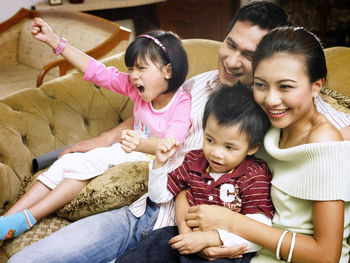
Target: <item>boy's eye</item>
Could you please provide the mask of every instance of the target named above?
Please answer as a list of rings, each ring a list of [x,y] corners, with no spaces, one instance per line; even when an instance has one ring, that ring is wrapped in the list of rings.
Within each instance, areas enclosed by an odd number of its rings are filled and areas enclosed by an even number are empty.
[[[213,143],[213,140],[210,138],[206,138],[207,142],[209,143]]]
[[[235,149],[231,146],[227,145],[226,148],[227,149],[230,151],[234,151]]]

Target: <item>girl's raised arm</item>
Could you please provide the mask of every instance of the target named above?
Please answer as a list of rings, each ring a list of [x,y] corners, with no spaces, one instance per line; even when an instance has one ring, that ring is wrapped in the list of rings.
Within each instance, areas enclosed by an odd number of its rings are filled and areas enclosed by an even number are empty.
[[[83,73],[87,70],[89,62],[91,57],[67,43],[61,38],[55,34],[49,25],[45,21],[40,18],[36,18],[33,20],[31,32],[34,38],[47,44],[55,51],[55,54],[59,54],[69,61],[72,65],[78,69]]]

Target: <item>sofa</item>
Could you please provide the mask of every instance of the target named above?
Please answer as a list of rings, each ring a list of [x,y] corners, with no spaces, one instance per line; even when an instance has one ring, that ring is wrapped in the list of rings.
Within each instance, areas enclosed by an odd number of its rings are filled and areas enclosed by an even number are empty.
[[[133,105],[127,97],[113,93],[109,91],[82,80],[82,73],[75,72],[47,82],[38,88],[32,88],[19,91],[0,100],[0,215],[4,213],[15,200],[34,182],[38,173],[33,173],[32,158],[70,144],[96,136],[114,127],[131,115]],[[129,204],[135,200],[147,191],[147,179],[148,173],[147,162],[134,162],[111,167],[102,175],[93,179],[79,194],[75,199],[55,213],[41,220],[31,230],[12,240],[5,241],[0,248],[0,262],[6,262],[11,255],[29,245],[80,218],[97,213]],[[329,73],[327,82],[322,91],[322,97],[334,107],[350,114],[350,76],[349,72],[350,64],[350,48],[342,47],[325,49]],[[183,41],[189,60],[189,71],[188,78],[203,72],[209,71],[217,68],[217,55],[220,42],[201,39],[187,39]],[[102,60],[107,65],[116,65],[122,72],[127,70],[123,62],[124,53],[120,53]]]
[[[2,62],[0,66],[0,98],[14,91],[26,88],[39,86],[45,81],[64,75],[69,70],[73,68],[67,61],[60,56],[55,56],[50,48],[45,44],[34,39],[31,34],[31,24],[34,17],[41,17],[48,23],[59,36],[64,37],[74,46],[87,53],[95,58],[100,58],[125,51],[129,40],[130,30],[119,26],[118,24],[96,16],[79,12],[69,12],[54,10],[35,11],[22,8],[13,16],[0,24],[0,50],[6,50],[6,52],[0,52],[0,61]]]

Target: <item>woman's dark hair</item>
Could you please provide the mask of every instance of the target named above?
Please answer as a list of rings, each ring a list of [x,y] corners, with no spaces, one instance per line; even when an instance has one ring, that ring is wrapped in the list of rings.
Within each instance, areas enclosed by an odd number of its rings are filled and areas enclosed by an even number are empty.
[[[316,35],[301,27],[281,27],[273,30],[263,37],[254,54],[252,67],[254,73],[261,60],[271,57],[276,54],[283,53],[294,55],[299,55],[305,61],[305,67],[311,83],[312,83],[322,78],[326,78],[327,71],[325,55],[321,44]]]
[[[168,31],[156,30],[158,31],[153,31],[143,34],[151,37],[137,37],[128,47],[125,54],[125,63],[127,67],[133,67],[138,58],[145,60],[146,56],[149,56],[152,62],[159,63],[164,66],[171,62],[172,72],[172,76],[169,81],[168,90],[165,92],[175,91],[182,85],[186,78],[188,71],[188,64],[187,55],[181,41],[176,34]],[[166,50],[165,52],[161,46],[163,46]],[[160,44],[155,43],[158,40]],[[152,36],[155,40],[152,40]]]
[[[240,133],[246,133],[248,138],[249,149],[252,149],[261,143],[266,133],[270,127],[270,123],[268,117],[258,104],[254,100],[252,89],[240,82],[239,82],[231,86],[223,86],[211,94],[205,106],[203,118],[203,130],[205,129],[209,115],[214,115],[217,120],[219,125],[230,126],[240,124]]]
[[[284,26],[289,26],[292,24],[288,20],[288,16],[282,8],[275,4],[270,2],[262,1],[253,1],[248,3],[239,9],[233,18],[230,24],[228,29],[228,33],[230,32],[237,21],[249,22],[253,25],[257,25],[262,29],[271,30],[277,27]]]

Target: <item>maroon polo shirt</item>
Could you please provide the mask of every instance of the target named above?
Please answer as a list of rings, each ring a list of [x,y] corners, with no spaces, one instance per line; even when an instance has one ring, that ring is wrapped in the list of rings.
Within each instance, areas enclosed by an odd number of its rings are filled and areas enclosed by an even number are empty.
[[[265,214],[272,219],[274,210],[270,196],[270,190],[272,175],[266,163],[262,160],[248,155],[236,168],[223,175],[216,181],[206,172],[209,165],[202,150],[193,150],[186,154],[185,158],[181,166],[168,174],[168,190],[175,196],[182,190],[187,189],[187,198],[191,206],[203,204],[217,205],[222,206],[243,214],[252,214],[261,213]]]

